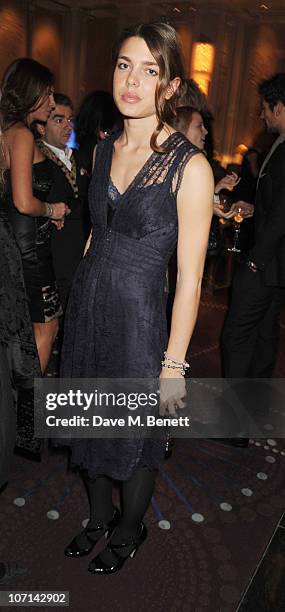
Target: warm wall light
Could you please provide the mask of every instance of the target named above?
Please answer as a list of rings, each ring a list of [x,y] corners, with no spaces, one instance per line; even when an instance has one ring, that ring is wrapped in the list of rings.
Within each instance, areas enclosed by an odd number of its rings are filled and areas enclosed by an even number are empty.
[[[245,144],[241,143],[235,149],[233,155],[217,155],[215,156],[221,164],[223,167],[227,168],[228,165],[231,164],[241,165],[243,158],[245,154],[248,150],[248,148]]]
[[[244,156],[248,150],[248,148],[245,144],[241,143],[236,147],[234,151],[233,162],[239,164],[241,164]]]
[[[197,82],[202,90],[207,96],[214,65],[215,47],[210,43],[198,42],[193,44],[192,63],[191,77]]]

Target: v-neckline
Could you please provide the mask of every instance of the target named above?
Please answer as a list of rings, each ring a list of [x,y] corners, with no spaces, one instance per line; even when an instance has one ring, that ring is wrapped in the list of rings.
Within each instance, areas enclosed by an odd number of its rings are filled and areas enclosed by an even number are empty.
[[[120,198],[123,199],[128,192],[129,192],[140,177],[144,170],[148,168],[154,156],[160,154],[155,151],[153,151],[146,160],[145,162],[135,175],[125,190],[121,193],[117,187],[111,175],[111,171],[113,158],[114,148],[114,144],[121,134],[117,134],[112,143],[111,152],[110,166],[109,177]],[[161,144],[161,147],[168,143],[171,138],[179,133],[177,131],[171,133]]]

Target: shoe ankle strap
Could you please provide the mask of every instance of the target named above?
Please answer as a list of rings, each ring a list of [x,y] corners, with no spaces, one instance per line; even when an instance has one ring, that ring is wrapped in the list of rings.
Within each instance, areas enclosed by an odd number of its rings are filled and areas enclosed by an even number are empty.
[[[121,544],[114,544],[110,543],[109,542],[108,547],[113,550],[114,549],[120,549],[125,548],[130,546],[134,546],[138,543],[134,540],[132,540],[132,541],[120,543]]]
[[[118,549],[125,548],[131,546],[137,546],[137,545],[139,542],[143,532],[145,528],[144,524],[142,522],[140,532],[136,539],[134,538],[127,542],[123,542],[118,544],[113,544],[111,541],[108,546],[111,548]]]

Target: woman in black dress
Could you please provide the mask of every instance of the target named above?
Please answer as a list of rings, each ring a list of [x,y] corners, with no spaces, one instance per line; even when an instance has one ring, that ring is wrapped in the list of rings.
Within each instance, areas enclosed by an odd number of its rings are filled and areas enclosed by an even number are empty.
[[[124,117],[124,128],[121,133],[108,138],[97,146],[90,192],[90,208],[93,230],[89,248],[76,273],[67,312],[62,360],[62,375],[66,377],[145,378],[175,379],[177,384],[175,402],[180,408],[185,391],[185,357],[197,314],[204,261],[212,212],[213,180],[208,161],[184,136],[170,127],[177,103],[184,72],[176,31],[169,25],[159,23],[141,25],[123,32],[116,50],[113,90],[115,102]],[[121,568],[127,557],[133,555],[146,536],[146,528],[142,521],[152,496],[157,470],[163,457],[164,441],[147,439],[95,439],[77,440],[72,443],[72,462],[85,470],[91,508],[90,521],[86,530],[75,538],[65,551],[66,556],[78,557],[89,553],[100,536],[115,531],[106,549],[89,564],[91,573],[111,573]],[[178,235],[178,279],[169,342],[167,340],[164,285],[168,260],[176,245]],[[112,504],[112,479],[122,480],[122,515]],[[174,406],[168,405],[169,413],[175,414]]]
[[[15,61],[8,67],[1,84],[0,117],[2,154],[4,159],[4,206],[7,217],[12,226],[21,253],[26,290],[29,302],[29,306],[42,372],[46,370],[52,346],[58,327],[58,316],[62,313],[52,265],[50,244],[51,230],[51,220],[57,220],[60,228],[67,210],[65,203],[46,204],[45,200],[51,187],[52,175],[50,163],[36,146],[32,131],[33,123],[37,121],[46,121],[53,105],[53,76],[46,67],[31,59],[24,58]]]

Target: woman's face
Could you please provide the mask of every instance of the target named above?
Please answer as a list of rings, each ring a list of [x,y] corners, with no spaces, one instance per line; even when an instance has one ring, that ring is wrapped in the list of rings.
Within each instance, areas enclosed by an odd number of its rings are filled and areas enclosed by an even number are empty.
[[[155,99],[155,95],[159,72],[159,68],[147,45],[143,39],[139,37],[131,37],[124,41],[120,49],[114,72],[113,81],[113,92],[115,102],[119,110],[125,117],[132,118],[142,118],[156,116]]]
[[[194,112],[186,134],[186,137],[197,147],[202,150],[204,149],[205,139],[208,132],[204,125],[202,116],[199,112]]]
[[[42,96],[36,105],[36,109],[31,111],[28,116],[28,123],[31,123],[35,121],[46,122],[50,115],[52,109],[55,105],[53,94],[54,94],[54,89],[52,87],[47,90],[46,94]]]

